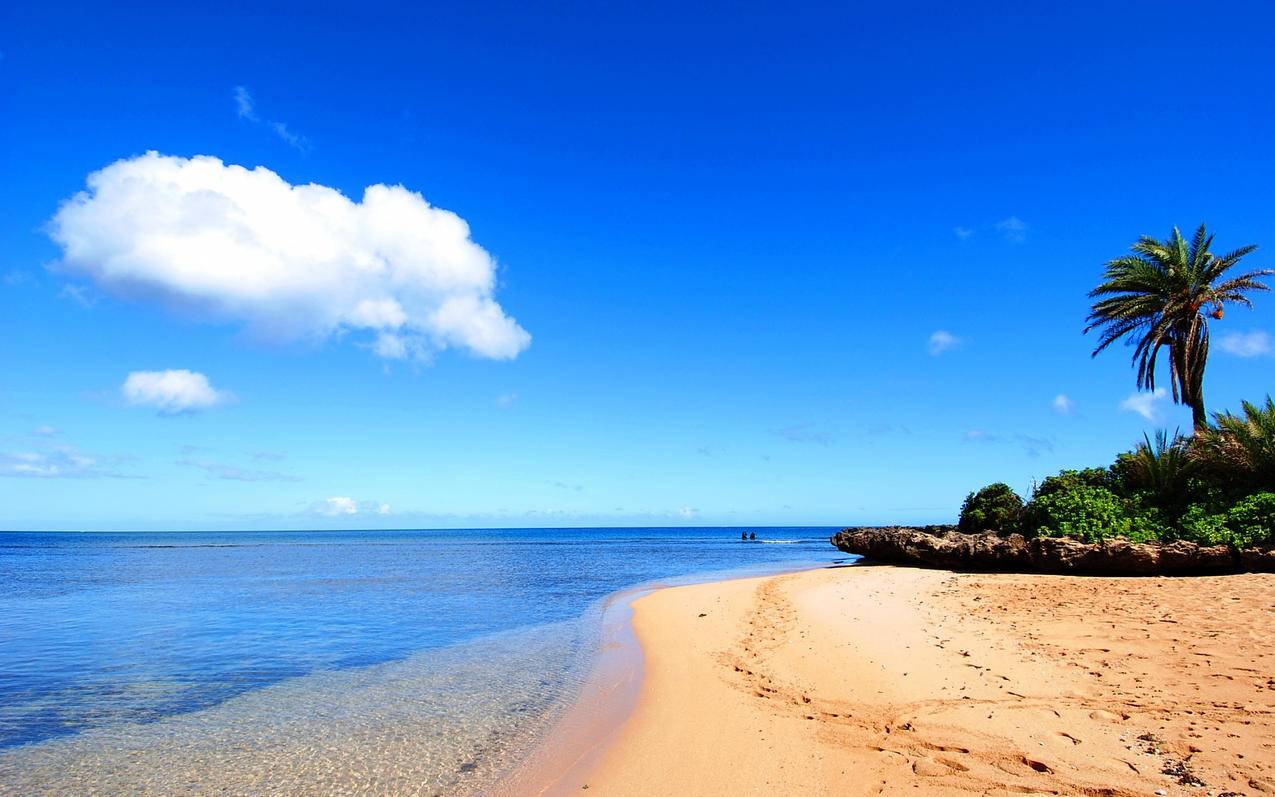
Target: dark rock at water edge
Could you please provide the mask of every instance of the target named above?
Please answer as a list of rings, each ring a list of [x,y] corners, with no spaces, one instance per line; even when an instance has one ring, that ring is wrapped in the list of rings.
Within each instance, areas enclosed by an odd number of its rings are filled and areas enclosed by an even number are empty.
[[[1092,544],[1065,537],[1039,537],[1029,539],[1020,534],[1000,534],[992,531],[975,534],[958,533],[950,527],[920,527],[846,528],[832,537],[830,542],[840,550],[876,562],[938,567],[956,570],[1024,572],[1099,575],[1175,575],[1229,573],[1245,571],[1275,572],[1275,545],[1235,551],[1227,546],[1204,546],[1184,541],[1165,543],[1134,543],[1120,538]]]

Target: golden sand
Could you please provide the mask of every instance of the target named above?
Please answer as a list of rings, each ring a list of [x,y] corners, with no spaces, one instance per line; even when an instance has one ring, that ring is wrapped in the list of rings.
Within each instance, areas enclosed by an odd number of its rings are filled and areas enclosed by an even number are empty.
[[[931,570],[855,566],[659,590],[635,601],[633,625],[645,659],[636,707],[584,767],[542,776],[540,793],[607,795],[870,794],[1275,794],[1275,575],[1129,579],[960,574]]]

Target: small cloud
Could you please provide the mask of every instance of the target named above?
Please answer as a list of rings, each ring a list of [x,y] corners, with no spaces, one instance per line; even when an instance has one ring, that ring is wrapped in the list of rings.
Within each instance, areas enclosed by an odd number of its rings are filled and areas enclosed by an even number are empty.
[[[183,369],[158,371],[136,371],[129,374],[121,388],[125,401],[131,406],[145,406],[157,408],[161,415],[190,414],[223,405],[234,400],[234,395],[226,391],[215,389],[204,374]]]
[[[707,446],[703,446],[696,449],[696,454],[700,456],[711,457],[713,454],[713,449]]]
[[[58,298],[72,301],[84,308],[89,308],[95,305],[98,299],[97,295],[87,287],[67,283],[63,285],[57,295]]]
[[[236,105],[237,114],[240,118],[255,122],[260,121],[256,115],[254,102],[250,94],[244,86],[237,86],[234,90],[234,97]]]
[[[358,506],[356,501],[350,497],[342,496],[328,497],[325,501],[321,502],[316,511],[320,514],[332,517],[354,515],[358,513]]]
[[[251,123],[265,126],[286,143],[304,154],[310,152],[313,148],[308,139],[290,130],[284,122],[265,120],[257,114],[255,102],[249,91],[244,86],[236,86],[233,93],[236,111],[238,117]]]
[[[927,344],[927,350],[931,356],[939,356],[946,352],[956,349],[963,345],[964,341],[960,338],[945,330],[938,330],[930,335]]]
[[[996,223],[995,227],[1007,241],[1014,243],[1020,243],[1025,241],[1029,227],[1024,221],[1015,216],[1011,216]]]
[[[1074,409],[1074,401],[1066,395],[1060,393],[1052,399],[1051,406],[1054,412],[1060,415],[1070,415]]]
[[[555,481],[553,484],[556,488],[576,492],[580,492],[583,490],[583,486],[579,484],[570,484],[560,481]]]
[[[45,450],[35,451],[0,452],[0,477],[18,477],[52,479],[57,478],[127,478],[121,474],[102,469],[97,458],[82,453],[70,446],[56,446]],[[114,461],[122,459],[117,457]]]
[[[1053,453],[1055,444],[1047,438],[1018,433],[1007,435],[990,433],[980,429],[973,429],[966,432],[962,437],[965,442],[985,444],[1011,444],[1020,446],[1029,457],[1037,457],[1042,453]]]
[[[684,519],[689,519],[694,517],[698,514],[698,510],[687,506],[683,506],[678,511],[679,516]]]
[[[498,396],[495,401],[496,405],[501,408],[508,408],[518,401],[518,394],[514,392],[503,394]]]
[[[796,443],[822,445],[829,445],[832,441],[831,435],[826,432],[815,429],[807,424],[798,424],[779,429],[775,432],[781,437],[791,442]]]
[[[246,469],[233,465],[204,460],[182,460],[176,464],[202,469],[211,476],[225,480],[249,482],[294,482],[302,480],[293,475],[272,471]]]
[[[1168,391],[1164,388],[1158,388],[1152,392],[1135,392],[1121,402],[1120,407],[1123,410],[1137,413],[1149,422],[1155,422],[1159,416],[1159,408],[1169,397]]]
[[[973,236],[975,231],[971,228],[958,225],[952,229],[957,238],[962,240],[966,240]]]
[[[53,437],[58,435],[59,431],[57,428],[50,425],[41,425],[33,429],[31,433],[33,436],[42,437]]]
[[[376,501],[359,501],[347,496],[334,496],[312,504],[309,509],[309,514],[327,517],[349,517],[359,515],[368,515],[387,516],[391,514],[391,506],[387,503]]]
[[[2,280],[5,285],[11,287],[19,287],[31,283],[33,279],[30,274],[24,271],[16,269],[12,269],[4,273]]]
[[[1250,358],[1269,355],[1275,352],[1275,348],[1269,335],[1265,331],[1255,330],[1247,333],[1239,332],[1229,333],[1219,337],[1218,346],[1225,352],[1243,358]]]

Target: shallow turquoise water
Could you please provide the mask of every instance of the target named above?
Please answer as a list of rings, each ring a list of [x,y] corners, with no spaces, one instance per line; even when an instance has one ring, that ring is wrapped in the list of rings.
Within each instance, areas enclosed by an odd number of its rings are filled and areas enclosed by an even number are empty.
[[[15,793],[80,787],[153,793],[214,791],[213,785],[249,794],[248,780],[214,783],[201,775],[176,784],[170,777],[179,762],[193,773],[213,767],[252,773],[263,793],[286,793],[283,776],[298,787],[369,794],[428,783],[419,793],[460,792],[460,783],[509,762],[520,742],[549,722],[554,707],[580,683],[601,598],[628,587],[827,563],[844,558],[828,544],[829,528],[757,529],[760,543],[741,543],[738,529],[557,529],[473,531],[67,534],[0,533],[0,790]],[[350,783],[349,760],[359,751],[368,771]]]

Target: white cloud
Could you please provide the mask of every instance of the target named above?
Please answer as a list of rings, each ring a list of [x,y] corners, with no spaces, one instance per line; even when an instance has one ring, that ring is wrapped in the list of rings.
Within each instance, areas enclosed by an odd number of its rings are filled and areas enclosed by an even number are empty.
[[[1061,415],[1068,415],[1072,413],[1075,405],[1073,400],[1065,394],[1059,394],[1052,400],[1051,405],[1054,412]]]
[[[927,350],[931,356],[938,356],[946,352],[959,347],[964,343],[962,339],[945,330],[938,330],[931,334],[927,343]]]
[[[1226,334],[1220,337],[1218,343],[1219,348],[1228,353],[1239,357],[1248,358],[1269,355],[1275,352],[1275,348],[1269,335],[1265,331],[1257,330],[1245,333],[1237,332]]]
[[[515,392],[499,395],[495,401],[496,405],[501,408],[507,408],[513,405],[518,399],[518,394]]]
[[[255,124],[263,125],[272,131],[286,143],[303,153],[308,153],[313,148],[308,139],[291,131],[285,123],[263,119],[257,114],[255,102],[247,89],[241,85],[234,88],[234,98],[238,117]]]
[[[350,497],[340,496],[327,498],[319,507],[318,512],[328,516],[346,516],[358,514],[358,506],[356,501]]]
[[[237,114],[240,118],[255,122],[259,120],[255,112],[255,104],[250,94],[244,86],[237,86],[234,91],[234,97],[236,102]]]
[[[310,513],[328,517],[348,517],[362,514],[366,515],[371,514],[386,516],[391,515],[391,506],[387,503],[372,501],[359,501],[347,496],[333,496],[312,505],[310,509]]]
[[[1164,388],[1158,388],[1153,392],[1135,392],[1121,402],[1120,407],[1123,410],[1137,413],[1148,421],[1155,422],[1159,416],[1159,408],[1169,397],[1168,391]]]
[[[995,227],[1007,241],[1018,243],[1023,242],[1026,238],[1029,227],[1024,221],[1015,216],[1011,216],[996,223]]]
[[[49,425],[41,425],[32,430],[32,435],[39,437],[53,437],[58,435],[59,431],[56,427]]]
[[[323,340],[351,332],[361,333],[379,357],[428,361],[435,352],[454,346],[491,359],[512,359],[530,344],[530,335],[495,302],[496,263],[469,235],[468,224],[454,213],[431,206],[421,195],[401,186],[371,185],[358,203],[321,184],[292,185],[262,166],[249,170],[206,155],[188,159],[151,153],[111,164],[88,177],[88,189],[65,201],[50,223],[50,235],[63,248],[62,268],[91,278],[98,286],[120,295],[161,300],[181,311],[197,310],[213,319],[243,322],[256,335],[275,340]]]
[[[46,446],[39,450],[0,452],[0,477],[59,478],[98,478],[102,477],[125,478],[123,474],[104,469],[98,457],[83,454],[71,445]],[[120,462],[127,457],[107,457],[108,462]]]
[[[233,394],[214,388],[206,376],[200,373],[182,369],[158,371],[135,371],[128,375],[121,388],[125,400],[129,405],[155,407],[163,416],[197,412],[222,405],[233,400]]]
[[[953,228],[953,232],[959,239],[964,240],[968,239],[974,235],[974,229],[958,225]]]

